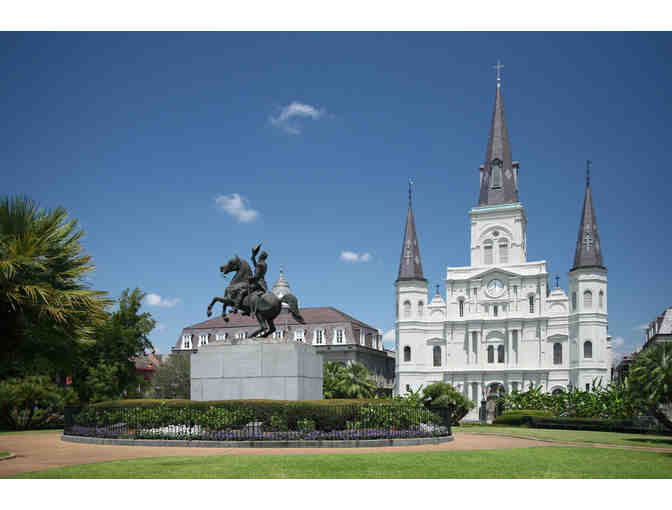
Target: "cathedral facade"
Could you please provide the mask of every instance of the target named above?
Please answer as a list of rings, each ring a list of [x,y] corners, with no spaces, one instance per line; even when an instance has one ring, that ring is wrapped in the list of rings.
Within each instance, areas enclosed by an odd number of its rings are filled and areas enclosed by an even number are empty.
[[[607,331],[607,270],[604,266],[588,174],[573,267],[569,270],[569,297],[561,288],[549,289],[546,261],[527,261],[527,218],[525,209],[518,197],[518,162],[513,161],[505,119],[501,83],[498,77],[494,109],[484,164],[480,166],[480,190],[478,204],[469,211],[470,237],[470,265],[465,267],[447,267],[444,298],[438,288],[431,301],[427,281],[423,276],[420,250],[409,189],[409,205],[396,288],[396,393],[402,394],[436,381],[448,382],[476,403],[495,393],[527,390],[530,384],[541,386],[544,392],[566,391],[570,385],[586,390],[596,378],[608,383],[611,372],[611,346]]]

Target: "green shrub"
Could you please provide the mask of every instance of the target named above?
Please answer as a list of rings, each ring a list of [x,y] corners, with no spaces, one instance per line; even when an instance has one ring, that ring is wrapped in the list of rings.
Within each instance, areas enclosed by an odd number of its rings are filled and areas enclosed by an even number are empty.
[[[501,415],[495,418],[493,422],[496,425],[521,426],[521,425],[530,426],[534,417],[549,417],[553,416],[547,411],[539,410],[516,410],[514,411],[506,411]]]
[[[64,406],[66,402],[71,402],[75,398],[72,390],[58,388],[48,377],[40,376],[30,376],[22,378],[14,378],[0,381],[0,427],[18,430],[42,428],[52,425],[62,425]]]
[[[465,417],[469,411],[475,407],[474,403],[459,392],[450,384],[443,382],[436,382],[428,385],[423,391],[423,397],[426,406],[440,408],[452,408],[452,412],[451,425],[459,425],[459,421]]]
[[[316,423],[309,418],[305,418],[297,420],[297,430],[305,433],[310,432],[316,430]]]
[[[285,415],[276,414],[272,414],[268,422],[264,426],[264,428],[275,431],[286,431],[289,429]]]

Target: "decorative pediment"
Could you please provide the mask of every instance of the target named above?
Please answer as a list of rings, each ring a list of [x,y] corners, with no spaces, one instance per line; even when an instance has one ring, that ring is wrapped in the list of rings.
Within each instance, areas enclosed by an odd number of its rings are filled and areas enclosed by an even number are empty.
[[[446,344],[446,339],[444,338],[435,337],[431,338],[426,341],[427,345],[439,345]]]
[[[491,268],[475,275],[472,279],[477,278],[485,279],[499,275],[503,277],[516,277],[520,278],[522,275],[509,271],[499,268]]]

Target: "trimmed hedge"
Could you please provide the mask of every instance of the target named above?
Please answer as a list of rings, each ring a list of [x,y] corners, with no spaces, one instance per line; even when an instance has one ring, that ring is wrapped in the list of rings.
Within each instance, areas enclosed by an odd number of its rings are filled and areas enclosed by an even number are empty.
[[[382,428],[405,429],[422,424],[441,425],[448,410],[431,411],[422,407],[411,407],[401,402],[374,399],[303,401],[252,400],[214,401],[164,400],[153,400],[144,399],[101,402],[81,410],[74,418],[75,425],[102,427],[122,424],[131,429],[143,429],[179,425],[196,425],[213,430],[239,429],[251,423],[260,423],[268,430],[329,431],[343,429]]]
[[[552,416],[548,411],[530,410],[522,410],[518,411],[507,411],[495,419],[493,425],[518,426],[536,428],[575,430],[584,430],[618,432],[633,433],[642,433],[648,431],[644,430],[632,420],[621,420],[596,418],[562,417]]]
[[[515,410],[513,411],[506,411],[501,415],[495,418],[492,424],[499,425],[522,426],[531,426],[533,418],[542,417],[552,417],[551,412],[540,410]]]

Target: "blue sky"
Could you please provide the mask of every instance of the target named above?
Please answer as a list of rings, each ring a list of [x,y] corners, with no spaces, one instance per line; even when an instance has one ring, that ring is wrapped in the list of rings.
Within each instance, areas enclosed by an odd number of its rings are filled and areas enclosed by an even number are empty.
[[[584,192],[586,158],[593,161],[591,183],[609,281],[609,328],[621,354],[642,343],[640,327],[669,306],[670,196],[672,173],[668,170],[672,112],[670,55],[672,36],[668,33],[504,33],[306,33],[116,33],[4,33],[0,33],[0,116],[2,193],[29,195],[46,208],[65,206],[87,232],[82,243],[97,267],[90,284],[117,298],[123,289],[137,287],[156,296],[145,304],[160,324],[150,337],[160,352],[167,352],[184,326],[206,319],[205,310],[212,296],[223,294],[225,283],[217,269],[234,254],[248,257],[251,246],[262,239],[269,254],[269,284],[277,280],[280,264],[301,306],[333,306],[387,332],[394,324],[394,290],[407,207],[407,180],[415,178],[415,214],[424,271],[433,288],[445,276],[445,267],[467,264],[467,213],[478,199],[478,167],[484,158],[496,84],[493,63],[502,59],[504,100],[514,159],[521,161],[520,196],[528,214],[528,260],[547,260],[549,271],[566,289]],[[352,262],[341,260],[343,251],[369,255]]]

